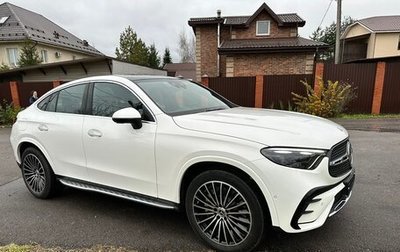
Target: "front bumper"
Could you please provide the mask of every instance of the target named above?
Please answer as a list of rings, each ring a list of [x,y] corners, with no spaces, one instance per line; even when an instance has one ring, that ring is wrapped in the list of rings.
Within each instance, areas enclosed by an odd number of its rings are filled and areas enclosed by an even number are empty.
[[[327,217],[332,216],[341,210],[347,202],[351,196],[353,185],[354,185],[355,177],[354,170],[342,181],[333,185],[316,188],[308,192],[298,206],[292,219],[290,224],[293,229],[297,230],[312,229],[312,226],[319,223],[323,224]]]
[[[332,177],[329,173],[329,162],[328,158],[324,158],[316,169],[312,170],[304,170],[284,167],[273,163],[265,158],[253,162],[254,168],[257,172],[262,180],[264,185],[263,191],[270,195],[268,203],[273,226],[279,227],[286,232],[291,233],[296,233],[303,232],[318,228],[323,225],[328,217],[333,215],[341,209],[350,197],[355,175],[354,174],[354,167],[348,172],[339,177]]]

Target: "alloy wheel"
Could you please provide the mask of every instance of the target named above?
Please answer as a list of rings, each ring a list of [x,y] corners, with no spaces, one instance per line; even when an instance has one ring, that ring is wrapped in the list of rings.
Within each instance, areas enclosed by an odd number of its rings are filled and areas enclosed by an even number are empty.
[[[29,154],[24,157],[22,168],[24,178],[28,187],[35,193],[39,193],[38,194],[42,193],[45,188],[46,182],[45,171],[43,166],[41,162],[37,156],[33,154]]]
[[[192,206],[193,206],[193,213],[196,223],[202,232],[211,240],[219,245],[228,246],[236,246],[245,240],[249,234],[252,227],[252,217],[248,203],[242,194],[234,187],[222,181],[210,181],[201,185],[194,194]]]

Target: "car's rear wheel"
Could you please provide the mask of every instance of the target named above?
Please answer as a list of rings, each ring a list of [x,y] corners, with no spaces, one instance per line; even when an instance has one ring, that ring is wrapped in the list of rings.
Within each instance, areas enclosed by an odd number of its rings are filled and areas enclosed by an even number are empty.
[[[249,186],[242,180],[238,177],[230,173],[222,171],[207,171],[197,176],[190,184],[187,191],[185,205],[188,218],[191,225],[194,230],[205,242],[218,251],[249,251],[255,249],[262,237],[264,226],[264,215],[260,204],[255,194]]]
[[[21,168],[22,172],[22,176],[26,186],[33,195],[38,198],[47,198],[52,197],[56,190],[56,179],[54,174],[49,164],[44,156],[40,151],[32,147],[30,147],[23,151],[22,158]]]

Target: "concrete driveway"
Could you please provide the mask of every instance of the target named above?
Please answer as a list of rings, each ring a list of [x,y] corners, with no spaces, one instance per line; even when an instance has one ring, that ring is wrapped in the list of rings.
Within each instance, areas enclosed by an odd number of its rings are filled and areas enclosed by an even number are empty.
[[[99,244],[121,246],[139,250],[157,251],[162,250],[182,251],[193,250],[208,250],[193,233],[183,213],[149,207],[99,194],[69,189],[60,196],[50,200],[39,200],[30,195],[21,179],[16,179],[20,174],[12,156],[8,140],[9,129],[0,129],[0,245],[12,243],[24,244],[34,242],[47,247],[59,246],[66,249],[88,247]],[[337,215],[329,219],[324,226],[316,230],[299,234],[288,234],[278,229],[272,229],[267,232],[264,241],[258,249],[272,251],[400,251],[400,174],[399,170],[400,158],[400,133],[350,130],[350,135],[355,153],[356,181],[353,195],[347,206]]]

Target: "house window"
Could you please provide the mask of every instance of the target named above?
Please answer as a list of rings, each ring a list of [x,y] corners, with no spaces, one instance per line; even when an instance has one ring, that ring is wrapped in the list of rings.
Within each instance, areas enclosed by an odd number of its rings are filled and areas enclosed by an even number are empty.
[[[48,61],[48,57],[47,50],[41,50],[41,57],[42,63],[47,63]]]
[[[257,21],[256,24],[256,34],[257,36],[261,36],[270,35],[270,21],[268,20],[263,20],[261,21]]]
[[[19,57],[19,53],[18,48],[7,48],[7,52],[9,63],[11,67],[16,67],[18,64]]]

